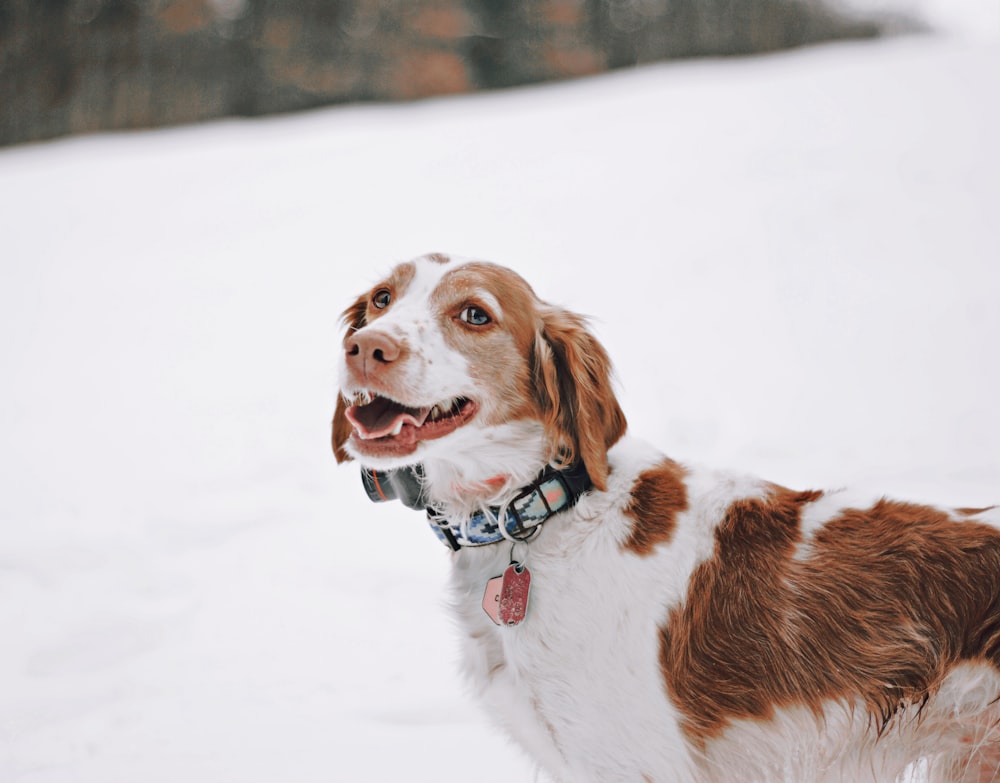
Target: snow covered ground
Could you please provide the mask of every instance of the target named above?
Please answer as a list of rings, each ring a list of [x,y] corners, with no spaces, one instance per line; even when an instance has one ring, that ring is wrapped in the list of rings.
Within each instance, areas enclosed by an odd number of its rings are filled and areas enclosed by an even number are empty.
[[[573,83],[404,106],[331,109],[302,116],[84,139],[0,151],[0,702],[0,780],[21,783],[310,783],[314,781],[529,781],[532,767],[491,728],[457,678],[456,638],[442,603],[448,556],[413,511],[367,503],[354,466],[336,467],[328,448],[339,310],[394,262],[428,250],[446,250],[508,263],[529,278],[543,297],[590,314],[614,358],[631,427],[679,459],[756,472],[792,487],[861,485],[910,499],[974,506],[1000,501],[1000,50],[996,43],[925,38],[826,47],[740,61],[670,64]]]

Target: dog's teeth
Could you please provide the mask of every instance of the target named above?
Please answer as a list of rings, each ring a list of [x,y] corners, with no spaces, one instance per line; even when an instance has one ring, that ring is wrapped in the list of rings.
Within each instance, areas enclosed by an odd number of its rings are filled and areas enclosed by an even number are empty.
[[[396,436],[400,434],[404,423],[402,419],[399,419],[396,423],[392,431],[391,435]]]
[[[449,398],[434,405],[430,410],[427,417],[427,421],[435,421],[458,412],[461,406],[461,398]]]

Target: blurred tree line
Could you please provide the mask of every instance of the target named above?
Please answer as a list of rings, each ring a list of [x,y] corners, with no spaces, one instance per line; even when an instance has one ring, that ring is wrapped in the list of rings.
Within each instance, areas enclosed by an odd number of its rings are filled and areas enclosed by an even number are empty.
[[[873,37],[881,33],[880,23],[840,14],[816,0],[387,0],[0,0],[0,144],[50,138],[63,134],[190,122],[223,116],[253,116],[349,101],[402,100],[575,77],[667,58],[742,55],[843,38]]]

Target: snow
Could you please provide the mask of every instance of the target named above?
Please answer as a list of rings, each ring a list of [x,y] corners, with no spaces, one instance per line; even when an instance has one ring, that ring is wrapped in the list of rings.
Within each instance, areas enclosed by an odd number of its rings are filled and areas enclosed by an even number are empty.
[[[567,84],[398,106],[340,108],[296,116],[127,135],[92,137],[0,151],[0,213],[2,220],[0,451],[0,780],[21,783],[356,781],[531,781],[533,767],[490,726],[460,682],[455,632],[443,603],[448,556],[415,512],[366,501],[355,466],[335,466],[328,447],[339,311],[395,261],[439,249],[497,260],[521,270],[543,297],[591,315],[614,360],[631,428],[679,459],[755,472],[792,487],[856,485],[915,500],[974,506],[1000,501],[1000,273],[997,216],[1000,205],[1000,48],[991,42],[929,37],[823,47],[741,61],[668,64]]]
[[[997,43],[1000,39],[1000,5],[993,0],[831,0],[841,10],[855,11],[866,18],[906,19],[911,26],[915,23],[928,29],[959,39]]]

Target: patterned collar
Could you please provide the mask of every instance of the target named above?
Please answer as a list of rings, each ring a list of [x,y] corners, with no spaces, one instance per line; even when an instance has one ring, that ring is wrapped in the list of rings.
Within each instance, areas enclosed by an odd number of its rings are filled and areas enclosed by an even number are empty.
[[[582,462],[578,462],[563,470],[547,467],[534,482],[526,487],[505,507],[497,507],[478,512],[460,525],[452,524],[432,508],[427,508],[428,521],[432,530],[442,542],[455,551],[465,547],[483,546],[507,540],[516,541],[527,541],[539,532],[542,524],[550,517],[561,510],[573,506],[585,492],[592,487],[592,482]]]

